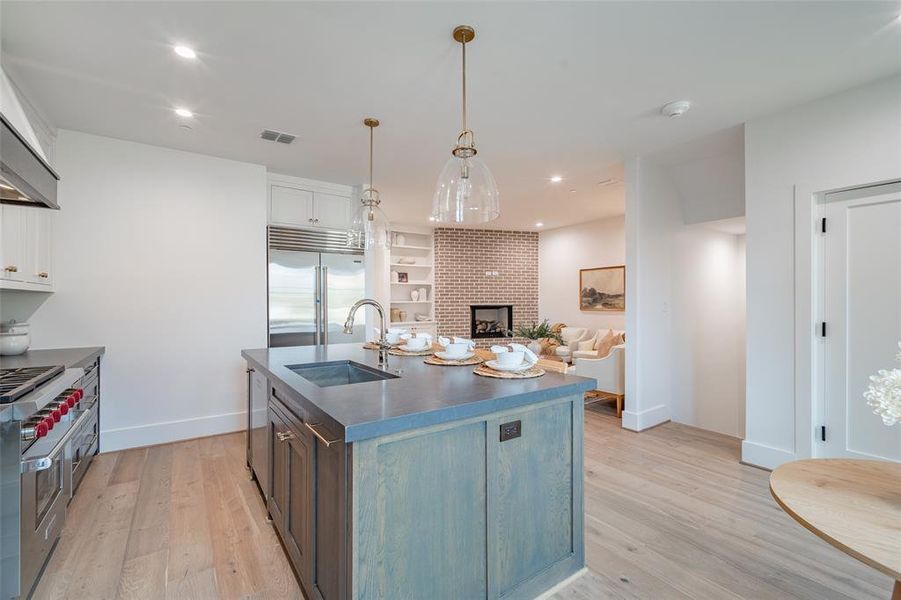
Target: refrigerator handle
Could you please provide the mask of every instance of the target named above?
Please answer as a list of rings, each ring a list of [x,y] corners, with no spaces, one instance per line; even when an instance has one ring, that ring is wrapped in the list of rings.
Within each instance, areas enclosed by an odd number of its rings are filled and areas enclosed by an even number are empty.
[[[328,337],[329,333],[328,328],[328,266],[322,266],[321,269],[321,316],[322,338],[322,345],[328,345],[329,342]]]
[[[321,293],[322,285],[322,266],[315,266],[315,273],[314,298],[314,320],[315,324],[314,343],[315,347],[321,345],[322,341],[321,307],[322,301]]]

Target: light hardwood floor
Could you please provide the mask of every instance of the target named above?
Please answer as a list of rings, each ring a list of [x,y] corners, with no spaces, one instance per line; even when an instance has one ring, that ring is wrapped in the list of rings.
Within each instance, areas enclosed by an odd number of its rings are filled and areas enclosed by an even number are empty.
[[[738,464],[739,446],[735,439],[671,423],[639,434],[622,430],[609,405],[593,404],[586,411],[586,551],[590,573],[554,596],[558,599],[716,599],[733,598],[888,599],[891,594],[891,580],[828,546],[783,514],[768,495],[767,472]],[[266,524],[264,504],[244,468],[244,434],[233,434],[98,456],[71,506],[63,536],[35,593],[36,599],[167,598],[298,598],[300,592],[270,524]]]

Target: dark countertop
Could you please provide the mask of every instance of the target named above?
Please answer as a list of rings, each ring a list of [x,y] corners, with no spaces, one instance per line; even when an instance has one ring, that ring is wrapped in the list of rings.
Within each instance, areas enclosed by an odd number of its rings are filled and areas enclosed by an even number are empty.
[[[22,354],[13,356],[0,356],[0,368],[19,368],[43,366],[53,366],[62,365],[68,368],[76,366],[83,366],[105,353],[105,347],[84,347],[79,348],[44,349],[29,350]]]
[[[290,370],[286,366],[350,360],[377,368],[379,352],[363,349],[360,342],[320,347],[311,346],[244,350],[241,355],[255,368],[266,374],[279,392],[284,392],[307,409],[313,411],[316,418],[328,417],[328,429],[340,428],[346,443],[486,414],[574,394],[581,394],[595,387],[595,379],[549,372],[538,378],[515,380],[494,379],[474,375],[472,366],[443,367],[424,364],[423,357],[389,356],[390,371],[402,369],[401,378],[321,388]]]

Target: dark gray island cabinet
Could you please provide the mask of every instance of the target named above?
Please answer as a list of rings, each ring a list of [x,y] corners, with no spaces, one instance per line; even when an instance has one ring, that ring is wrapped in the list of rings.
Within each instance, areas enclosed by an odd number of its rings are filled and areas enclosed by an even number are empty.
[[[279,348],[242,351],[251,375],[249,393],[259,389],[263,377],[267,394],[266,420],[250,418],[248,457],[263,491],[271,518],[307,598],[338,599],[532,598],[583,569],[583,393],[594,386],[593,380],[551,373],[537,379],[502,380],[477,377],[470,367],[434,367],[415,357],[391,357],[389,373],[376,369],[377,353],[349,344],[326,347]]]

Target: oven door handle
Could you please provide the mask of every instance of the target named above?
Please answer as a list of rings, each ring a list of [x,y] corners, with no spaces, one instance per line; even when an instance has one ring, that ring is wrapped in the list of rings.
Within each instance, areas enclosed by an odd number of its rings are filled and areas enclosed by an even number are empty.
[[[81,414],[69,429],[46,455],[34,458],[23,459],[20,464],[20,473],[24,474],[31,472],[49,469],[52,465],[55,457],[63,450],[65,446],[71,439],[91,417],[91,411],[89,410]]]

